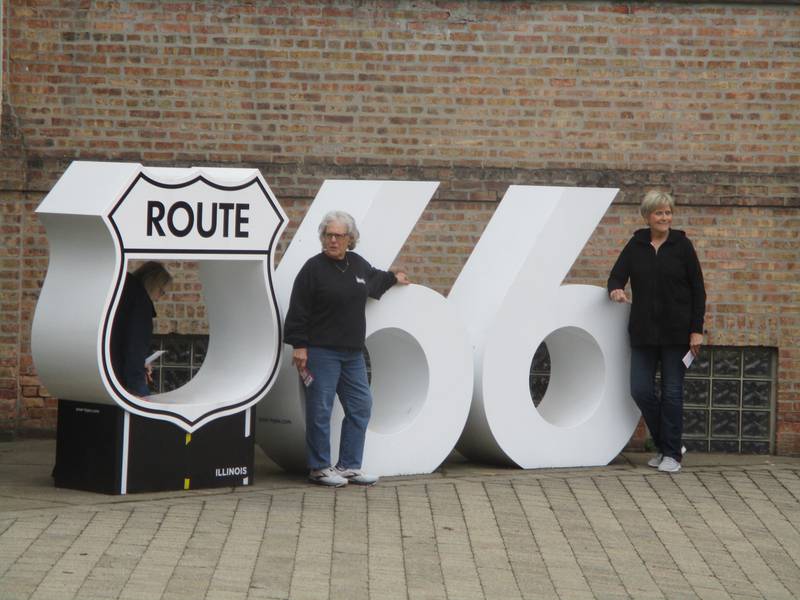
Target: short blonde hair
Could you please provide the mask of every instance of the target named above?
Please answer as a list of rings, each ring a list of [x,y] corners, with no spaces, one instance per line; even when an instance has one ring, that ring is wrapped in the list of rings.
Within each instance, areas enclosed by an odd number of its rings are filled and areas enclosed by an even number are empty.
[[[161,263],[154,261],[148,261],[142,265],[133,272],[133,276],[138,279],[150,297],[154,297],[155,292],[162,288],[164,288],[170,284],[172,280],[172,276]]]
[[[350,214],[344,211],[329,211],[323,218],[318,228],[319,238],[324,245],[324,238],[327,227],[330,223],[335,222],[344,225],[347,229],[347,233],[349,237],[348,250],[353,250],[357,245],[360,235],[354,219]]]
[[[674,210],[675,202],[673,198],[668,192],[657,190],[650,190],[644,197],[640,206],[640,213],[645,219],[658,208],[662,206],[667,206],[672,210]]]

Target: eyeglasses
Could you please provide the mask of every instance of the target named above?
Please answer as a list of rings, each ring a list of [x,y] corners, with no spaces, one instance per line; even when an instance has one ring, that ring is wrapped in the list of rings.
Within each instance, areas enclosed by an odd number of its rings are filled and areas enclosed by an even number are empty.
[[[329,240],[333,240],[340,241],[344,239],[349,237],[349,234],[345,233],[337,233],[325,232],[323,235],[325,239]]]

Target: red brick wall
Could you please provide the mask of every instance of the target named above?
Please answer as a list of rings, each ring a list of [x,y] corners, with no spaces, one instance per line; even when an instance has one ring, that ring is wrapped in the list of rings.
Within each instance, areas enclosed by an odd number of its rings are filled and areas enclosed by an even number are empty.
[[[574,267],[569,280],[601,285],[620,247],[639,223],[635,206],[644,190],[657,185],[672,190],[681,206],[676,221],[695,241],[708,278],[710,343],[779,347],[778,452],[800,453],[798,228],[800,145],[800,8],[796,3],[508,2],[146,2],[6,0],[0,182],[0,431],[53,432],[54,408],[35,376],[29,353],[30,317],[47,264],[47,243],[32,211],[72,159],[124,160],[165,165],[209,164],[259,167],[293,220],[298,220],[324,178],[437,179],[443,184],[404,249],[402,259],[416,280],[446,293],[507,186],[512,183],[614,186],[623,190]],[[163,308],[160,331],[194,332],[205,327],[194,270],[182,267],[172,301]]]

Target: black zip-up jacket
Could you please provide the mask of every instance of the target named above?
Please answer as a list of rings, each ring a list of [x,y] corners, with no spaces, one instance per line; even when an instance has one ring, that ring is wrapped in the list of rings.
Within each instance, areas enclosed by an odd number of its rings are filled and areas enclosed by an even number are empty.
[[[321,253],[310,258],[299,271],[294,283],[284,329],[284,342],[296,348],[312,346],[355,351],[363,349],[366,329],[365,309],[368,296],[377,299],[398,281],[393,273],[373,268],[364,258],[353,252],[347,252],[344,260],[336,261]]]
[[[127,273],[121,298],[117,309],[112,328],[111,341],[111,362],[117,378],[129,392],[138,394],[140,389],[146,385],[144,361],[149,354],[153,328],[153,319],[157,315],[153,303],[142,283],[133,274]]]
[[[706,297],[702,270],[693,246],[683,231],[670,229],[667,239],[662,243],[657,252],[651,244],[650,228],[637,230],[621,252],[611,271],[607,284],[609,293],[615,289],[623,289],[630,278],[632,293],[632,304],[628,328],[632,346],[661,345],[688,345],[690,333],[703,333]]]

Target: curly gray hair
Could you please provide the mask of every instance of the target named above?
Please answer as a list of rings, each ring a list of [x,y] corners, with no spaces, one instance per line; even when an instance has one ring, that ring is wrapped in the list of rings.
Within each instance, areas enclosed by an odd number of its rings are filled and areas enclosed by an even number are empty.
[[[319,238],[324,245],[324,235],[329,224],[335,222],[344,225],[347,229],[347,233],[350,239],[347,246],[348,250],[353,250],[356,246],[360,236],[359,232],[354,219],[349,213],[342,211],[329,211],[323,218],[318,228]]]

